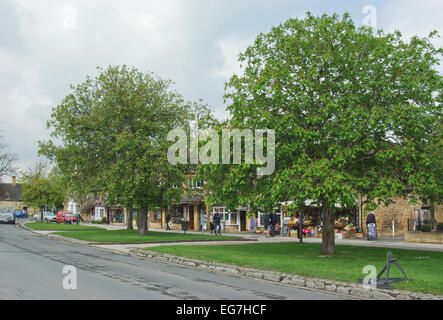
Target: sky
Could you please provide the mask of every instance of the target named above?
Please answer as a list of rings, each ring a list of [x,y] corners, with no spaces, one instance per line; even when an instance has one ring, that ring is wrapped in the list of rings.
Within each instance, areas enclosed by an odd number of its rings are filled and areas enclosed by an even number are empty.
[[[0,0],[0,132],[9,146],[9,150],[18,156],[17,169],[24,170],[37,161],[38,141],[48,140],[50,136],[46,124],[50,117],[52,108],[57,106],[70,91],[70,86],[83,82],[87,76],[97,76],[97,67],[126,64],[145,72],[152,71],[162,78],[173,80],[173,87],[189,101],[202,100],[213,108],[217,118],[224,119],[228,116],[223,99],[225,81],[241,71],[237,58],[239,53],[246,49],[260,32],[266,32],[290,18],[303,18],[308,10],[316,15],[349,12],[357,25],[370,24],[389,32],[400,30],[406,40],[415,34],[425,37],[432,30],[443,31],[443,0],[217,0],[127,0]],[[443,48],[443,39],[436,39],[433,43]]]

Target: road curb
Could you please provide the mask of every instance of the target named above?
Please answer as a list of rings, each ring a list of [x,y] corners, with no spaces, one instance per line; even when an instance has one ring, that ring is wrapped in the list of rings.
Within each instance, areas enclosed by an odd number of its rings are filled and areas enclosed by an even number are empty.
[[[359,299],[382,300],[443,300],[443,296],[439,296],[420,292],[416,292],[401,290],[365,289],[362,285],[351,283],[309,277],[272,271],[256,269],[214,262],[188,258],[167,254],[160,253],[144,249],[131,249],[129,253],[97,247],[100,243],[90,242],[49,234],[42,234],[25,226],[23,222],[16,224],[16,227],[27,231],[42,237],[78,245],[98,250],[111,252],[123,255],[147,259],[162,263],[166,263],[208,271],[210,272],[221,273],[287,285],[309,290],[322,291],[326,293],[337,294]]]
[[[359,284],[323,279],[308,277],[292,274],[250,268],[214,262],[188,258],[167,254],[160,253],[144,249],[131,249],[129,254],[135,257],[143,258],[159,262],[167,263],[204,270],[211,272],[223,273],[231,275],[240,276],[298,287],[304,289],[308,289],[322,291],[326,293],[333,293],[360,299],[381,300],[443,300],[443,296],[439,296],[418,292],[402,290],[368,289]]]

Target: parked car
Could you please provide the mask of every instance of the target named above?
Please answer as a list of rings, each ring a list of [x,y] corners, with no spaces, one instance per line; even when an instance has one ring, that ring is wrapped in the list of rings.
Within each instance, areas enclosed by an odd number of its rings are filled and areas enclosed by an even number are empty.
[[[14,224],[16,223],[14,214],[11,212],[1,212],[0,215],[0,223],[5,223]]]
[[[14,213],[15,218],[28,218],[28,214],[26,210],[15,210]]]
[[[52,212],[43,212],[43,222],[47,222],[45,223],[52,222],[56,222],[56,214]],[[39,214],[34,214],[33,219],[36,222],[42,222],[41,213],[37,213]]]
[[[56,218],[56,223],[72,224],[77,222],[77,216],[75,215],[71,212],[58,212]]]

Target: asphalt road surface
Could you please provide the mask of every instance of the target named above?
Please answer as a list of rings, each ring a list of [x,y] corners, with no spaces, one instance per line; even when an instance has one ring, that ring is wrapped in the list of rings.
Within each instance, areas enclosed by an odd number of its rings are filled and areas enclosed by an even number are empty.
[[[24,230],[18,229],[13,225],[0,225],[0,299],[24,300],[79,299],[95,300],[112,299],[124,300],[128,299],[159,300],[226,300],[287,300],[308,299],[306,300],[344,299],[344,297],[260,281],[202,271],[195,269],[164,264],[122,255],[115,253],[76,245],[40,237]],[[72,266],[76,267],[77,289],[64,290],[63,283],[67,276],[73,276],[73,273],[63,274],[64,266]]]

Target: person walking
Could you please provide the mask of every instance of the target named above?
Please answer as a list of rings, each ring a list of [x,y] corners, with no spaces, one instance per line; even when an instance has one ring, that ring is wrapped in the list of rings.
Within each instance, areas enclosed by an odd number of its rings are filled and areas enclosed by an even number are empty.
[[[266,213],[264,217],[264,227],[265,231],[264,231],[267,238],[269,238],[270,234],[269,236],[270,230],[270,217],[269,213]]]
[[[171,218],[169,212],[166,217],[166,230],[171,230],[170,228],[170,224]]]
[[[213,221],[215,226],[215,235],[221,235],[221,226],[220,222],[221,218],[219,213],[220,212],[216,211],[213,217]]]
[[[277,215],[274,211],[270,216],[270,235],[271,237],[275,237],[275,232],[274,234],[276,223],[277,225]]]

